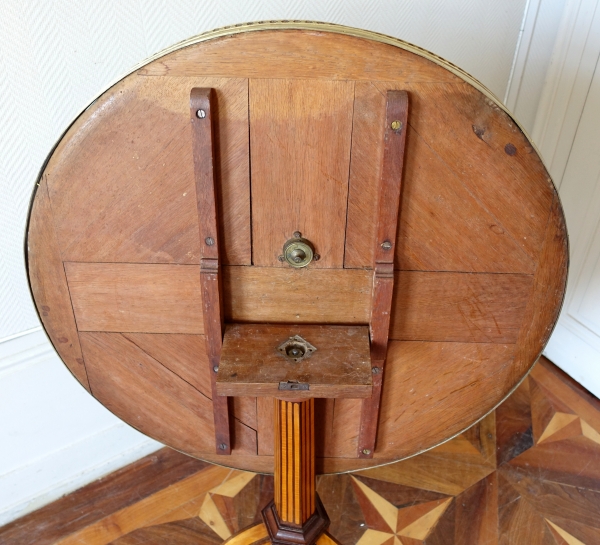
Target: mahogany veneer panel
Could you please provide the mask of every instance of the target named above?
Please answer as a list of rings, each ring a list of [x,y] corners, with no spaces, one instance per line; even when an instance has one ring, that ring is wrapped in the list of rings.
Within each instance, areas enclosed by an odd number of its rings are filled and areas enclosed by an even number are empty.
[[[353,144],[348,211],[347,250],[345,267],[371,266],[377,201],[376,190],[381,170],[382,132],[378,130],[385,112],[385,92],[391,88],[409,91],[410,110],[403,192],[396,249],[396,267],[403,269],[533,273],[539,254],[554,190],[549,177],[526,137],[506,114],[466,83],[444,84],[424,84],[380,82],[359,82],[356,86]]]
[[[203,335],[167,334],[123,333],[124,337],[134,343],[137,347],[148,355],[162,364],[175,374],[190,384],[208,398],[211,398],[211,391],[208,361],[205,349],[205,340]]]
[[[533,289],[526,308],[522,326],[517,342],[518,348],[515,359],[514,376],[516,382],[516,377],[525,372],[530,366],[529,362],[534,361],[539,357],[551,334],[558,319],[564,296],[567,278],[568,262],[569,256],[567,251],[568,239],[564,217],[558,195],[554,195],[551,212],[545,230],[541,248],[540,257],[534,278]]]
[[[250,132],[251,148],[253,263],[260,266],[277,266],[289,268],[288,264],[277,261],[284,244],[297,230],[314,244],[320,260],[312,264],[314,268],[338,268],[343,266],[348,176],[354,92],[354,82],[271,79],[250,80]]]
[[[159,333],[181,333],[200,334],[204,332],[199,279],[199,266],[157,265],[135,264],[64,263],[79,331],[97,331]]]
[[[239,128],[248,125],[248,80],[197,77],[156,80],[132,77],[117,84],[91,106],[63,139],[45,170],[62,257],[67,261],[143,262],[160,263],[199,263],[198,225],[189,115],[189,94],[192,87],[214,87],[217,97],[216,133],[220,187],[219,216],[223,232],[223,258],[226,263],[251,264],[248,132]],[[160,210],[155,209],[155,203],[160,203]]]
[[[396,273],[397,284],[392,305],[391,338],[399,340],[416,340],[513,343],[517,340],[534,277],[527,275],[449,273],[401,271]],[[203,333],[198,266],[175,265],[108,264],[66,263],[67,276],[79,331],[99,331],[165,333]],[[368,315],[371,285],[371,273],[359,270],[326,270],[309,269],[296,271],[254,267],[224,267],[225,319],[236,322],[303,323],[333,323],[366,324],[369,319]]]
[[[496,398],[508,392],[511,386],[507,381],[515,345],[458,343],[392,342],[387,366],[383,392],[378,447],[373,461],[355,460],[358,430],[354,425],[360,412],[360,399],[336,400],[330,412],[321,410],[327,420],[321,431],[322,443],[317,446],[318,471],[344,471],[392,461],[398,451],[402,454],[421,450],[441,441],[450,433],[458,433],[482,408],[490,410]],[[235,411],[234,453],[225,460],[215,454],[211,443],[212,411],[210,401],[162,363],[151,357],[123,335],[116,333],[80,333],[92,389],[97,398],[111,410],[152,437],[162,437],[177,448],[201,458],[251,470],[272,471],[272,450],[263,447],[261,456],[253,456],[261,442],[260,427],[255,431],[252,416]],[[396,408],[398,399],[405,399],[405,407],[400,414]],[[156,410],[157,404],[167,407],[159,414]],[[269,441],[272,437],[272,429],[262,440]]]
[[[174,373],[166,368],[139,348],[136,344],[118,333],[93,333],[81,332],[80,336],[91,388],[96,398],[111,411],[123,418],[144,433],[163,437],[176,448],[183,450],[191,447],[197,452],[210,449],[214,450],[213,437],[212,404],[210,400]]]
[[[30,283],[42,320],[57,350],[74,374],[97,398],[134,426],[195,456],[248,469],[272,471],[272,416],[261,400],[244,396],[231,401],[234,454],[226,459],[213,453],[209,375],[204,345],[199,278],[199,240],[189,115],[189,93],[192,87],[214,87],[217,97],[216,122],[219,238],[223,246],[223,306],[226,322],[362,325],[369,323],[376,211],[387,89],[406,90],[409,106],[390,336],[393,340],[385,370],[382,416],[374,460],[356,460],[360,400],[348,399],[318,401],[318,471],[354,470],[415,454],[461,431],[498,403],[521,380],[540,353],[556,321],[565,286],[567,263],[566,231],[558,197],[536,152],[504,108],[459,70],[398,41],[395,45],[327,31],[331,25],[292,30],[293,22],[240,27],[259,30],[198,42],[155,60],[109,89],[74,122],[50,157],[33,204],[28,236]],[[295,271],[277,261],[283,243],[297,229],[314,242],[321,259]],[[510,425],[503,432],[498,458],[507,461],[530,443],[554,413],[537,411],[535,433]],[[466,436],[463,447],[483,452],[474,437]],[[568,435],[584,424],[571,423],[559,433]],[[505,437],[515,428],[520,439],[514,444]],[[426,539],[442,543],[437,529]],[[506,516],[499,506],[501,526]]]
[[[397,284],[395,288],[389,338],[399,340],[414,340],[515,343],[523,324],[523,318],[533,281],[532,276],[511,274],[467,274],[463,273],[402,271],[396,273]]]
[[[249,395],[294,399],[307,398],[362,398],[371,396],[371,365],[368,326],[272,325],[259,324],[245,325],[226,325],[216,386],[218,394],[230,396]],[[278,351],[278,347],[293,336],[299,336],[316,348],[314,352],[299,362],[291,361]],[[278,388],[281,382],[296,382],[309,384],[309,390],[282,391]]]

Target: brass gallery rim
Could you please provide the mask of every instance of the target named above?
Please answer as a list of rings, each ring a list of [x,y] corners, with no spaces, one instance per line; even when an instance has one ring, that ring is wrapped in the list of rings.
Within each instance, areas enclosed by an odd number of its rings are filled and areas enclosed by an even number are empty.
[[[425,50],[396,38],[373,32],[334,24],[305,21],[265,21],[228,26],[203,33],[167,48],[143,61],[109,85],[80,113],[74,119],[57,141],[50,152],[38,176],[37,187],[41,184],[43,175],[50,161],[62,141],[79,118],[112,88],[142,68],[172,53],[206,42],[237,35],[268,31],[305,31],[307,35],[335,34],[368,40],[392,46],[427,60],[453,74],[478,91],[487,99],[486,108],[494,108],[503,112],[525,137],[538,156],[539,154],[525,131],[501,102],[485,86],[465,72],[444,59]],[[525,378],[541,354],[541,349],[533,363],[520,378],[501,399],[482,415],[470,421],[469,425],[441,441],[430,445],[396,459],[375,459],[371,465],[360,465],[359,460],[354,459],[357,463],[353,466],[347,465],[348,469],[333,471],[326,469],[326,473],[342,473],[387,465],[403,459],[411,458],[447,442],[482,420],[508,398]],[[32,221],[32,213],[35,196],[35,191],[30,204],[25,241],[25,253],[30,291],[34,300],[28,251],[30,226]],[[225,466],[239,468],[235,461],[226,457],[211,457],[205,458],[192,454],[195,457]],[[40,310],[36,302],[35,306],[41,321]],[[191,454],[180,448],[172,447],[189,455]],[[141,432],[153,436],[147,429]],[[49,338],[48,328],[44,327],[44,331]],[[82,329],[82,332],[95,331]],[[321,252],[317,244],[316,251]],[[492,401],[499,398],[494,395]],[[563,290],[561,304],[564,299]],[[555,198],[559,201],[557,193]],[[552,327],[556,325],[555,320]]]

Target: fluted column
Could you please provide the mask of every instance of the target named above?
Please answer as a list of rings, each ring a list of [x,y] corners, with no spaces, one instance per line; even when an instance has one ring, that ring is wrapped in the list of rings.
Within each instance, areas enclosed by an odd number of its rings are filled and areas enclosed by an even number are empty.
[[[314,399],[309,399],[298,401],[289,401],[274,399],[275,413],[275,506],[281,522],[290,525],[301,527],[315,511],[315,496]]]

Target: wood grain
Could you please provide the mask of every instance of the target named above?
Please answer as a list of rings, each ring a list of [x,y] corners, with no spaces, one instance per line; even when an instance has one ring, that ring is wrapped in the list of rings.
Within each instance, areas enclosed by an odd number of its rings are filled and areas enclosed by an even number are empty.
[[[416,342],[391,342],[388,351],[388,361],[383,390],[379,429],[375,459],[389,457],[390,450],[401,451],[419,451],[435,437],[450,436],[462,430],[456,423],[473,418],[475,413],[484,414],[495,406],[494,399],[502,398],[512,389],[511,376],[512,362],[515,350],[515,345],[488,344]],[[395,409],[397,398],[404,399],[402,412]]]
[[[221,354],[224,321],[222,299],[222,270],[217,202],[216,158],[215,147],[216,94],[213,88],[202,88],[194,87],[190,93],[190,115],[192,130],[193,157],[200,246],[200,284],[202,304],[204,338],[211,385],[215,434],[215,448],[218,455],[231,455],[232,441],[230,435],[230,401],[226,398],[218,398],[216,390],[216,371],[219,366]],[[238,435],[245,436],[241,428]]]
[[[354,82],[274,79],[251,79],[249,86],[250,134],[252,190],[252,231],[253,261],[254,265],[290,267],[278,260],[284,244],[297,231],[312,242],[321,259],[311,264],[312,268],[343,267],[347,192],[354,86]]]
[[[408,94],[404,91],[387,91],[385,120],[382,129],[384,136],[381,176],[378,191],[377,225],[373,257],[373,286],[370,319],[371,363],[373,378],[372,395],[363,401],[359,429],[357,456],[371,458],[375,447],[382,387],[388,343],[394,284],[394,255],[402,184],[409,103]]]
[[[77,263],[65,263],[65,269],[79,331],[97,331],[200,334],[204,332],[199,276],[200,272],[198,266],[130,264]]]
[[[507,274],[472,274],[443,272],[435,273],[402,271],[396,274],[396,287],[392,309],[390,338],[397,340],[515,343],[522,330],[525,309],[534,279],[530,275]]]
[[[206,397],[211,399],[212,395],[208,360],[206,355],[204,339],[202,335],[162,334],[124,333],[124,337],[132,342],[140,349],[198,390]]]
[[[271,399],[261,397],[257,399],[256,409],[257,413],[257,430],[258,454],[262,456],[272,456],[274,452],[274,431],[273,408],[273,402]]]
[[[138,429],[148,435],[162,437],[170,444],[190,453],[190,446],[197,455],[208,450],[214,451],[214,432],[211,401],[182,379],[161,365],[129,340],[117,333],[79,333],[83,351],[87,362],[90,385],[95,397],[110,410],[129,421]],[[162,409],[157,411],[157,405]]]
[[[583,422],[594,421],[600,413],[600,403],[543,358],[508,401],[512,406],[506,411],[501,406],[467,431],[432,450],[403,461],[354,474],[328,475],[317,478],[317,489],[331,521],[330,531],[340,543],[392,543],[395,537],[409,544],[453,545],[542,543],[550,545],[596,544],[600,537],[600,487],[589,475],[599,466],[600,446],[579,433],[553,442],[530,443],[509,462],[496,463],[495,450],[503,445],[521,443],[522,430],[528,428],[545,403],[566,410],[579,406],[574,415]],[[226,537],[261,520],[260,511],[274,492],[272,477],[208,466],[165,449],[0,529],[0,541],[7,545],[29,545],[34,534],[36,543],[138,545],[142,543],[176,543],[180,544],[219,543]],[[530,399],[527,394],[532,382],[540,388]],[[508,418],[515,436],[511,437],[505,424]],[[562,468],[556,466],[557,457],[563,460]],[[297,441],[302,447],[306,450],[307,442]],[[519,400],[510,403],[516,394]]]
[[[168,336],[198,336],[204,333],[199,275],[200,251],[194,193],[188,96],[193,86],[215,87],[218,111],[216,137],[219,225],[222,247],[225,322],[366,325],[370,317],[375,221],[383,139],[371,130],[383,119],[385,94],[390,89],[406,89],[410,104],[400,226],[396,238],[394,293],[389,338],[393,340],[384,383],[378,445],[373,460],[356,460],[358,424],[357,400],[325,401],[317,446],[319,472],[358,469],[412,455],[456,434],[499,402],[526,373],[546,342],[562,299],[567,261],[567,240],[557,195],[537,154],[517,125],[491,97],[436,63],[399,47],[325,31],[265,30],[196,43],[156,61],[112,87],[78,118],[54,151],[45,171],[58,251],[52,260],[30,251],[28,268],[47,291],[65,274],[69,291],[62,290],[61,308],[72,308],[81,337],[95,337],[92,391],[129,422],[188,452],[217,462],[202,441],[188,432],[203,430],[191,405],[211,411],[211,401],[201,393],[202,375],[191,381],[188,374],[206,355],[194,353],[196,340],[176,340],[183,352],[174,357],[166,345]],[[271,472],[269,417],[258,401],[234,402],[234,431],[241,449],[228,464]],[[297,229],[314,242],[323,258],[299,272],[276,261],[284,241]],[[582,428],[581,451],[593,444],[592,423],[576,423],[567,429],[557,420],[551,429],[561,437]],[[522,429],[521,441],[514,445],[503,435],[500,456],[511,461],[532,436]],[[114,347],[102,356],[102,343],[113,337],[133,350],[124,363]],[[133,361],[154,372],[146,390],[139,385]],[[63,327],[64,320],[50,312],[43,323],[50,333]],[[460,445],[480,452],[477,438],[467,436]],[[72,354],[55,341],[59,354],[68,361]],[[31,227],[37,222],[39,193],[34,203]],[[163,413],[172,421],[185,420],[188,426],[170,426]],[[438,529],[426,539],[441,544]],[[539,448],[560,444],[545,437]],[[309,209],[298,208],[298,199],[310,203]],[[43,218],[38,229],[50,237]],[[535,416],[538,428],[546,421]],[[166,336],[150,340],[142,335]]]
[[[275,418],[275,463],[277,468],[274,479],[274,504],[281,522],[288,525],[301,526],[308,520],[315,510],[315,492],[316,486],[314,460],[314,399],[297,402],[276,399],[274,404]]]
[[[198,47],[185,48],[160,59],[140,69],[137,74],[158,76],[162,75],[177,76],[212,75],[257,78],[272,78],[275,74],[280,78],[312,78],[326,80],[371,80],[394,79],[398,81],[449,82],[460,81],[458,77],[429,61],[425,61],[417,55],[394,47],[369,40],[323,32],[292,30],[276,31],[263,29],[263,31],[211,40]],[[378,62],[370,61],[375,56]]]
[[[408,90],[411,102],[402,205],[396,252],[399,269],[486,272],[534,273],[544,228],[554,191],[544,168],[525,136],[504,113],[465,83],[432,85],[380,82],[357,82],[350,180],[346,267],[368,267],[374,254],[369,242],[375,234],[376,189],[381,169],[379,161],[384,139],[373,128],[382,122],[386,90],[403,89]],[[504,149],[508,143],[516,147],[515,155],[508,155]],[[489,185],[491,172],[497,181]]]
[[[43,178],[37,188],[27,232],[27,246],[28,272],[31,289],[40,318],[50,339],[70,371],[89,392],[89,386],[86,369],[78,337],[74,314],[70,299],[69,291],[54,227],[52,210],[48,196],[46,178]]]
[[[175,508],[186,504],[192,499],[223,482],[231,471],[221,467],[210,467],[160,491],[156,494],[125,508],[115,512],[94,524],[87,527],[82,531],[57,542],[56,545],[78,545],[82,543],[99,544],[108,544],[137,528],[149,526],[162,515],[162,507],[169,504]]]
[[[45,170],[63,259],[75,261],[141,262],[152,263],[198,263],[199,253],[189,110],[189,94],[192,87],[213,87],[217,91],[218,119],[216,124],[218,171],[220,189],[219,214],[224,235],[223,258],[226,263],[251,264],[248,132],[239,128],[248,124],[248,85],[245,79],[185,78],[150,81],[146,78],[132,77],[116,85],[83,114],[63,139]],[[161,202],[160,211],[154,209],[153,202]],[[115,224],[120,225],[117,233],[112,229]]]
[[[497,475],[494,473],[481,480],[457,497],[456,506],[456,530],[454,544],[459,545],[478,545],[484,543],[488,545],[498,545],[498,488]]]
[[[311,323],[368,324],[372,274],[368,271],[350,271],[339,269],[318,269],[266,268],[256,267],[224,267],[224,303],[226,320],[238,322],[261,323]]]
[[[360,410],[360,400],[337,400],[331,415],[331,423],[326,429],[325,445],[316,442],[318,472],[346,471],[393,460],[400,454],[418,451],[443,440],[450,433],[457,433],[491,404],[509,388],[507,377],[514,346],[491,344],[401,342],[392,342],[388,362],[388,373],[383,391],[379,442],[372,461],[354,459],[357,446],[357,420]],[[162,398],[153,392],[165,374],[169,379],[171,397],[181,388],[182,394],[197,399],[198,393],[141,351],[126,355],[128,359],[113,357],[110,349],[102,363],[111,370],[111,380],[99,385],[100,391],[95,391],[93,379],[99,376],[99,371],[91,377],[92,391],[120,416],[130,420],[134,409],[136,427],[152,435],[154,429],[169,428],[168,441],[205,460],[218,461],[222,458],[215,455],[208,436],[202,442],[185,427],[181,430],[168,424],[180,418],[187,418],[186,398],[169,400],[169,417],[150,410]],[[240,468],[271,472],[273,460],[267,447],[256,456],[256,442],[246,441],[239,452],[235,445],[230,464]],[[138,386],[149,392],[140,398],[148,405],[148,411],[136,410],[132,400],[141,397],[136,391],[123,392],[127,378],[120,379],[132,361],[147,366],[158,375],[149,385],[136,374]],[[98,338],[109,346],[122,336],[108,333],[82,333],[85,352],[86,337]],[[258,424],[257,442],[270,441],[264,431],[267,421]],[[400,413],[395,409],[398,396],[406,400],[406,408]],[[200,414],[212,425],[211,405]],[[99,365],[98,355],[92,363]]]
[[[529,275],[446,273],[402,271],[396,273],[396,287],[392,307],[390,338],[400,340],[415,340],[514,343],[519,333],[533,280]],[[65,263],[65,268],[79,330],[163,333],[203,333],[202,318],[200,311],[199,269],[195,266],[165,265]],[[367,324],[372,272],[357,270],[282,270],[275,268],[243,267],[224,267],[224,308],[226,320],[238,322]],[[289,304],[295,297],[307,303],[299,306]]]
[[[206,468],[207,464],[186,456],[168,448],[163,448],[158,451],[78,490],[2,528],[0,532],[0,541],[14,545],[23,545],[31,543],[31,536],[35,536],[35,543],[41,545],[51,545],[72,534],[76,534],[85,528],[98,523],[116,512],[127,508],[154,495],[170,485],[174,485],[188,477]]]
[[[342,397],[355,398],[371,396],[371,370],[368,327],[364,326],[256,325],[226,325],[216,386],[218,394],[231,396],[250,395],[283,399],[314,398],[333,398]],[[294,336],[299,336],[317,349],[311,355],[300,361],[289,360],[277,349]],[[309,385],[307,390],[287,391],[279,389],[282,382],[304,383]]]
[[[541,246],[540,259],[534,277],[533,288],[523,318],[523,326],[519,334],[518,343],[519,349],[515,358],[514,376],[513,381],[517,382],[517,377],[526,372],[538,358],[547,342],[558,318],[564,297],[566,287],[569,255],[566,251],[568,241],[564,216],[558,195],[555,195]]]

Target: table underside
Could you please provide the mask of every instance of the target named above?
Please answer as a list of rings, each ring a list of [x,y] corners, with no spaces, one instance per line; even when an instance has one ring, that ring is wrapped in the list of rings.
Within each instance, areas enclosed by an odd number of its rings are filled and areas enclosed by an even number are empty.
[[[556,321],[566,282],[567,244],[562,208],[547,172],[527,137],[497,102],[453,71],[401,46],[313,29],[268,30],[245,32],[198,43],[156,59],[111,87],[76,120],[53,152],[35,192],[28,231],[28,263],[31,288],[41,319],[56,349],[76,378],[106,407],[139,430],[189,455],[244,469],[272,472],[273,438],[272,399],[236,396],[233,402],[233,455],[215,456],[209,369],[206,358],[199,278],[199,237],[189,118],[189,95],[191,87],[213,87],[217,94],[217,150],[224,312],[227,323],[275,323],[365,325],[369,322],[378,185],[383,142],[378,126],[385,115],[385,94],[389,89],[407,90],[410,102],[389,345],[376,450],[373,460],[355,458],[361,399],[317,400],[317,472],[345,471],[389,462],[418,453],[452,437],[489,412],[511,392],[537,359]],[[321,258],[305,269],[295,270],[277,260],[284,242],[297,230],[310,239]]]

